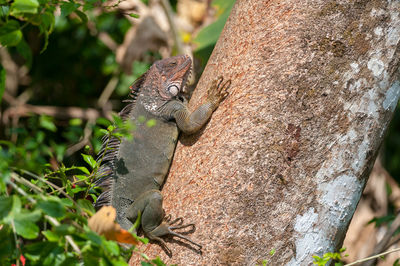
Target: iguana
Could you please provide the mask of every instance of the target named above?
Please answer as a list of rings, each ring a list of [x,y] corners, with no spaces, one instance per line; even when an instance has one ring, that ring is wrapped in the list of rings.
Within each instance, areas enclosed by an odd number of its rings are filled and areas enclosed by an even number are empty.
[[[179,131],[189,134],[196,132],[208,121],[213,112],[228,94],[227,90],[231,84],[230,80],[224,83],[222,77],[215,81],[209,89],[206,102],[193,112],[189,111],[183,98],[182,94],[191,70],[191,60],[189,56],[180,55],[155,62],[148,71],[131,86],[131,101],[120,113],[122,119],[133,121],[136,125],[132,140],[124,139],[120,142],[115,136],[104,140],[103,148],[99,155],[102,160],[96,184],[104,189],[94,205],[98,208],[103,205],[113,205],[117,211],[117,222],[125,229],[129,229],[137,218],[140,211],[141,217],[141,226],[146,236],[150,239],[160,241],[169,253],[170,251],[161,236],[169,234],[186,240],[195,245],[201,250],[201,245],[172,230],[193,226],[193,224],[183,225],[181,217],[172,222],[166,219],[162,206],[163,199],[160,190],[167,176],[178,138]],[[154,120],[154,126],[149,127],[145,121]],[[178,220],[180,224],[174,226]]]

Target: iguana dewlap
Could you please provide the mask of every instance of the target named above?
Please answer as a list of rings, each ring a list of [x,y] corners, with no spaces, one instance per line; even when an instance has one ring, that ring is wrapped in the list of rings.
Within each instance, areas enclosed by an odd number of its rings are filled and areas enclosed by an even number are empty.
[[[160,237],[169,234],[182,238],[201,248],[201,246],[173,230],[194,225],[173,225],[177,220],[171,222],[164,219],[164,212],[162,206],[162,196],[160,190],[167,176],[178,138],[179,130],[189,134],[196,132],[206,123],[219,104],[226,96],[230,81],[222,85],[222,78],[214,82],[208,91],[208,96],[205,103],[192,112],[188,110],[185,102],[180,97],[191,69],[191,58],[185,55],[181,55],[158,61],[138,80],[131,87],[132,102],[120,112],[121,118],[130,120],[137,125],[134,131],[132,140],[124,139],[120,142],[117,138],[106,139],[105,144],[108,148],[103,150],[99,157],[103,159],[97,184],[105,189],[96,202],[96,207],[104,205],[113,205],[117,211],[117,222],[125,229],[129,229],[138,217],[138,213],[141,212],[141,225],[146,236],[151,239],[160,241],[168,249],[164,242]],[[154,125],[149,127],[146,122],[151,120],[155,121]]]

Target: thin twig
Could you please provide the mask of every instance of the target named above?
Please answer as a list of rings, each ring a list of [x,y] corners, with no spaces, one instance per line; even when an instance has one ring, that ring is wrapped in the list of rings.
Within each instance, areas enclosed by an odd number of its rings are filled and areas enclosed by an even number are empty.
[[[395,248],[397,249],[392,249],[392,250],[381,253],[373,256],[358,260],[354,262],[347,264],[343,265],[345,266],[349,266],[354,265],[359,263],[364,262],[381,257],[382,256],[395,252],[400,251],[400,248]]]
[[[118,47],[118,45],[111,37],[107,32],[99,32],[98,36],[99,40],[103,42],[111,51],[115,52]]]
[[[185,54],[182,43],[176,24],[175,24],[173,12],[170,4],[169,1],[165,0],[161,0],[161,4],[167,17],[168,21],[170,25],[172,35],[176,46],[176,50],[178,51],[178,54]]]
[[[73,145],[68,148],[67,149],[65,154],[68,156],[69,156],[81,149],[86,145],[89,143],[90,137],[93,131],[93,125],[95,121],[96,120],[89,120],[86,124],[84,130],[83,138],[77,143]]]
[[[108,100],[115,89],[118,83],[119,75],[118,70],[116,74],[115,72],[112,77],[107,84],[99,98],[97,105],[104,110],[104,108]]]
[[[45,183],[50,186],[57,190],[59,190],[59,192],[69,199],[74,203],[76,203],[75,202],[72,197],[71,197],[66,193],[58,186],[41,177],[34,174],[28,171],[21,169],[17,169],[25,174],[29,175],[29,176],[38,180]],[[36,187],[36,190],[38,190],[38,192],[43,193],[43,190],[23,178],[21,178],[22,182],[26,185],[32,188]],[[15,176],[17,175],[13,175],[13,178],[17,177]]]
[[[13,182],[9,182],[10,185],[20,194],[25,197],[33,204],[37,203],[35,202],[37,201],[30,196],[23,190],[14,183]],[[77,254],[79,254],[80,257],[82,254],[79,248],[74,241],[71,236],[67,235],[65,237],[67,241],[71,246]],[[50,216],[46,215],[44,215],[44,218],[50,222],[53,226],[60,226],[60,223],[54,218]],[[15,172],[14,175],[16,175]]]
[[[31,90],[27,90],[22,93],[16,98],[14,98],[14,104],[16,108],[25,104],[30,98],[32,94]],[[19,116],[15,116],[13,117],[12,118],[12,125],[13,127],[17,127],[19,120]],[[10,138],[12,142],[16,143],[18,135],[16,131],[11,134],[11,138]],[[3,118],[6,122],[7,116],[6,118],[7,113],[6,110],[3,114]]]
[[[13,179],[15,179],[17,182],[29,187],[30,188],[34,190],[36,190],[37,193],[43,193],[43,190],[30,182],[23,178],[20,178],[17,174],[13,173],[11,175]]]
[[[78,118],[87,120],[91,119],[94,120],[104,115],[99,111],[93,108],[88,108],[86,109],[78,107],[68,107],[46,106],[38,106],[27,104],[25,104],[20,106],[10,107],[3,112],[3,123],[7,124],[10,117],[15,117],[28,116],[32,113],[44,115],[52,116],[59,119],[63,119]]]
[[[60,191],[64,191],[66,188],[66,186],[62,187],[59,187],[59,188],[52,191],[47,194],[51,195],[55,193],[58,192],[63,193]],[[76,180],[70,183],[72,184],[70,185],[80,183],[84,181],[82,180]]]

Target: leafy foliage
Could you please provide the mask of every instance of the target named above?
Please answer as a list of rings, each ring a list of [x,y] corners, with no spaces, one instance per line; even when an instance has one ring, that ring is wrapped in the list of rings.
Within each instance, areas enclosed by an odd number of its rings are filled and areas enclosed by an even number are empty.
[[[384,144],[383,155],[383,162],[386,168],[391,174],[394,179],[400,184],[400,148],[399,150],[400,144],[400,113],[399,108],[400,104],[398,104],[389,128],[388,131],[388,135]]]
[[[337,266],[341,266],[344,265],[342,261],[342,256],[349,256],[347,255],[342,255],[341,253],[345,252],[346,248],[342,248],[338,251],[340,252],[329,252],[322,255],[324,256],[320,257],[316,255],[313,256],[314,260],[313,264],[320,266],[330,265],[331,260],[336,263],[333,265]]]
[[[101,159],[97,161],[89,154],[82,155],[89,168],[84,166],[60,167],[56,170],[52,170],[50,165],[43,169],[43,175],[38,175],[31,172],[13,167],[9,152],[13,144],[9,143],[6,147],[0,149],[2,157],[0,186],[0,221],[1,227],[0,234],[3,240],[0,246],[0,265],[10,265],[22,255],[32,265],[79,265],[82,261],[86,265],[125,265],[132,251],[136,252],[143,257],[148,258],[133,246],[129,249],[122,248],[116,242],[110,241],[90,230],[87,224],[87,218],[93,215],[95,211],[91,202],[97,198],[96,188],[93,183],[93,178],[98,170]],[[116,131],[114,126],[109,126],[107,130],[100,130],[110,136],[119,138],[127,136],[128,132],[132,129],[132,125],[124,123],[120,120],[116,120],[115,124],[120,130]],[[162,265],[159,259],[152,260],[146,259],[147,265]],[[46,118],[45,128],[53,129],[53,123]],[[109,149],[106,144],[105,149]]]

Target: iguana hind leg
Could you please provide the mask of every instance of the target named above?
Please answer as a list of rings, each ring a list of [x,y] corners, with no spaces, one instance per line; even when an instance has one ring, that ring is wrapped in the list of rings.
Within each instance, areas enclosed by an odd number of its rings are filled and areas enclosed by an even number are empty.
[[[141,195],[128,209],[126,212],[127,217],[133,224],[138,216],[139,211],[141,214],[141,225],[147,237],[153,240],[156,240],[162,243],[169,253],[171,253],[165,242],[160,236],[169,235],[178,237],[187,241],[198,247],[201,251],[202,246],[183,235],[174,231],[174,230],[186,228],[190,227],[194,229],[194,224],[189,224],[183,225],[183,218],[178,218],[173,221],[170,221],[170,216],[166,217],[168,219],[164,220],[164,212],[162,206],[162,196],[160,191],[156,190],[149,190]]]

